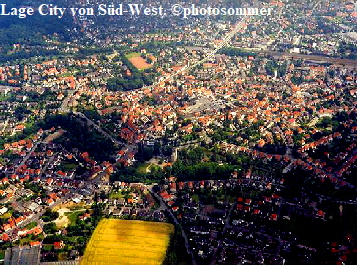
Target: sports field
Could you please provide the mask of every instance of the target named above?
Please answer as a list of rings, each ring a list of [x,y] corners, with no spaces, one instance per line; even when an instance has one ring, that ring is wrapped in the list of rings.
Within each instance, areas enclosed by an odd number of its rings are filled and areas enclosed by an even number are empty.
[[[140,56],[140,53],[130,53],[126,55],[127,59],[137,68],[140,70],[142,70],[147,69],[152,67],[152,65],[147,63],[145,59]]]
[[[80,263],[82,265],[102,265],[106,264],[137,265],[161,265],[164,259],[171,235],[174,231],[174,226],[170,224],[165,223],[112,219],[104,219],[99,224],[95,230],[88,244],[83,257]]]

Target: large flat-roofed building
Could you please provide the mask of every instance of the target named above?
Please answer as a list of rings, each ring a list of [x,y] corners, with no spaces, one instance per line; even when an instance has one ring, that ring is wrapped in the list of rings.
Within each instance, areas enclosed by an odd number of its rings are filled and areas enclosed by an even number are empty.
[[[40,246],[36,246],[32,247],[27,246],[25,247],[18,247],[8,248],[5,253],[4,261],[4,265],[36,265],[40,263]]]

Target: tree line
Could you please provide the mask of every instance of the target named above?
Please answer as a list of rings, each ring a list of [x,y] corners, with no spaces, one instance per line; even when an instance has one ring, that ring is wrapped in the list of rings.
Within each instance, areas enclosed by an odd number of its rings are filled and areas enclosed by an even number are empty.
[[[126,66],[128,71],[130,71],[130,74],[127,74],[125,68],[122,68],[122,77],[112,77],[107,80],[107,88],[112,91],[125,91],[137,89],[142,87],[146,85],[151,85],[153,82],[153,75],[152,70],[148,69],[143,71],[139,71],[124,55],[120,55],[120,59],[125,66]]]

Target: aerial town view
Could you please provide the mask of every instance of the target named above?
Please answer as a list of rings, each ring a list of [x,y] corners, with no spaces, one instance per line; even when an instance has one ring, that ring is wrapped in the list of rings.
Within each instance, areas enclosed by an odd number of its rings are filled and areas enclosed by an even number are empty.
[[[0,264],[11,265],[112,265],[244,265],[350,265],[357,264],[357,2],[353,0],[140,0],[0,0]]]

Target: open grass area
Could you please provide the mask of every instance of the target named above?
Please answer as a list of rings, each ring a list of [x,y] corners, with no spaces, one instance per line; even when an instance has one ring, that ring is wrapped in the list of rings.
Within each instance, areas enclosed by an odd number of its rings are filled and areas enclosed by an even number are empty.
[[[126,56],[126,57],[137,69],[142,70],[147,69],[152,67],[152,65],[147,63],[147,61],[143,58],[141,57],[140,53],[130,53],[124,56]]]
[[[196,194],[192,194],[192,199],[194,202],[198,204],[199,202],[199,196]]]
[[[8,219],[13,215],[9,212],[6,213],[0,216],[0,219]]]
[[[165,257],[167,248],[169,244],[170,238],[174,231],[174,226],[166,223],[151,222],[111,219],[103,219],[96,228],[88,244],[80,264],[83,265],[106,264],[139,265],[161,265]]]
[[[78,165],[77,164],[64,162],[64,163],[61,164],[58,168],[61,170],[65,171],[65,172],[77,169],[78,167]]]
[[[141,164],[141,165],[137,167],[137,172],[142,174],[146,174],[151,165],[148,163],[145,163]]]
[[[111,192],[109,195],[109,199],[117,199],[124,198],[124,196],[120,191],[118,192]]]
[[[75,223],[78,218],[78,216],[84,214],[86,210],[76,210],[78,211],[70,212],[66,212],[65,214],[69,220],[71,224],[75,224]]]
[[[139,57],[140,55],[140,53],[137,53],[134,52],[127,54],[124,56],[128,59],[134,58],[135,57]]]
[[[51,251],[53,249],[53,245],[43,245],[43,249],[47,251]]]
[[[29,230],[30,230],[38,225],[38,223],[36,222],[31,222],[24,227]]]
[[[160,170],[161,168],[160,166],[153,163],[144,163],[139,166],[138,166],[136,170],[137,170],[137,173],[144,174]]]

